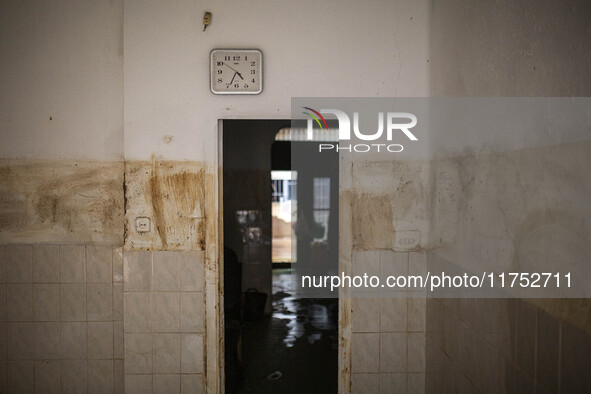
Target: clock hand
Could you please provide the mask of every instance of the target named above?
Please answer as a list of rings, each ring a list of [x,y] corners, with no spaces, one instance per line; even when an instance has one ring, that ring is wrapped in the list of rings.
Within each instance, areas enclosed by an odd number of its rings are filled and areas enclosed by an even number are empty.
[[[240,72],[239,72],[235,69],[225,63],[223,64],[225,65],[232,70],[235,71],[236,75],[237,74],[243,81],[244,79]]]
[[[225,65],[233,71],[235,71],[237,73],[239,72],[227,64],[225,62],[224,65]]]
[[[237,74],[239,73],[235,72],[235,75],[234,73],[233,77],[228,85],[231,85],[236,75]]]

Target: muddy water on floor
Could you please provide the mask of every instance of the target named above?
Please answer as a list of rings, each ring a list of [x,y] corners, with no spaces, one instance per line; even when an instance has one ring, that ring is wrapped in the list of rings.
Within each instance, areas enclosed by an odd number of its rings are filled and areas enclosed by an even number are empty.
[[[291,271],[282,269],[273,272],[273,311],[271,316],[259,321],[246,323],[243,339],[244,367],[239,393],[303,393],[318,392],[329,393],[337,391],[338,303],[337,299],[311,299],[299,298],[297,294],[291,290]],[[277,371],[281,372],[281,377],[277,379],[267,379],[267,377]]]

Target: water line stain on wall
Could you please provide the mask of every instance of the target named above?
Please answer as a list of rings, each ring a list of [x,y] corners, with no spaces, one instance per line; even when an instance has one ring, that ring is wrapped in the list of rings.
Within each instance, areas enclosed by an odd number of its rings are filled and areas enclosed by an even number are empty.
[[[23,159],[0,159],[0,241],[5,242],[86,242],[123,244],[123,162]]]

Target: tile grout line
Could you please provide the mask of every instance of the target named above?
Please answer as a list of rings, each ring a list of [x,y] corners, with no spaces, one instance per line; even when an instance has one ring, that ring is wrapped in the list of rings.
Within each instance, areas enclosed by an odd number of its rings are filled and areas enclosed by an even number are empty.
[[[86,335],[86,393],[88,393],[88,363],[88,356],[89,358],[88,346],[89,342],[88,337],[88,326],[89,328],[88,319],[88,285],[89,281],[88,274],[88,266],[87,268],[88,261],[87,257],[88,251],[88,245],[84,244],[84,267],[85,273],[84,278],[85,278],[84,282],[85,294],[85,306],[84,311],[85,309]]]
[[[378,331],[378,369],[377,373],[378,381],[378,389],[381,393],[382,388],[381,385],[381,375],[382,371],[381,358],[382,341],[381,324],[381,310],[382,300],[380,300],[379,322]],[[382,271],[384,252],[380,250],[379,271],[381,276]]]
[[[115,333],[114,298],[114,269],[113,265],[114,259],[114,247],[110,245],[110,269],[111,273],[110,277],[111,297],[111,321],[112,333],[111,337],[112,343],[111,368],[112,372],[111,381],[111,388],[114,394],[115,390],[115,337]]]
[[[558,325],[558,369],[557,373],[558,381],[558,392],[561,392],[562,380],[562,344],[563,322],[559,320]]]
[[[7,273],[7,264],[8,266],[7,260],[6,245],[3,245],[3,254],[4,254],[3,258],[4,268],[3,266],[4,276],[5,287],[4,298],[6,311],[8,308],[8,299],[7,295],[8,291],[8,287],[7,282],[8,282]],[[4,333],[5,341],[6,345],[4,351],[5,358],[8,366],[8,323],[7,314],[6,312],[5,320],[5,324],[6,328]],[[6,384],[8,384],[8,369],[7,367],[6,376]]]
[[[59,378],[60,386],[60,393],[63,389],[63,381],[62,377],[63,373],[63,364],[61,358],[62,347],[61,338],[61,271],[62,249],[61,243],[58,247],[58,314],[57,318],[58,322],[57,324],[58,326],[59,344],[58,353],[60,368],[60,380]]]
[[[35,316],[34,287],[35,287],[33,283],[35,282],[34,277],[34,268],[33,270],[35,259],[35,249],[33,245],[30,246],[31,250],[31,309],[32,313],[31,320],[32,318],[33,341],[33,352],[32,356],[33,360],[33,392],[36,392],[36,388],[35,385],[36,381],[35,377],[36,373],[37,361],[35,355],[36,346],[35,323],[36,319]]]
[[[154,276],[153,272],[154,266],[154,252],[150,250],[150,275],[149,298],[149,315],[150,317],[148,325],[148,329],[150,333],[149,337],[150,339],[152,351],[150,356],[151,360],[151,384],[150,393],[153,393],[154,383],[154,336],[153,327],[152,323],[154,318],[153,314],[152,301],[152,295],[154,283]]]
[[[539,337],[538,333],[539,323],[539,317],[540,309],[536,307],[536,312],[534,322],[534,345],[535,343],[534,350],[534,392],[538,392],[538,385],[539,387],[538,378],[538,357]]]
[[[177,286],[179,297],[179,308],[178,323],[179,331],[182,332],[181,320],[182,310],[182,297],[180,281],[180,252],[175,252],[176,263],[177,281]],[[182,370],[182,334],[179,333],[178,336],[179,340],[178,344],[179,356],[178,366],[179,380],[179,394],[181,390],[181,379],[180,374]]]
[[[405,335],[406,343],[406,350],[405,375],[406,385],[405,390],[407,394],[409,391],[408,383],[409,381],[408,366],[408,362],[409,356],[408,358],[409,335],[408,330],[409,332],[409,310],[408,308],[409,300],[407,296],[406,303],[407,304],[406,315],[407,331]],[[407,275],[411,274],[410,273],[410,253],[406,252],[407,271]]]

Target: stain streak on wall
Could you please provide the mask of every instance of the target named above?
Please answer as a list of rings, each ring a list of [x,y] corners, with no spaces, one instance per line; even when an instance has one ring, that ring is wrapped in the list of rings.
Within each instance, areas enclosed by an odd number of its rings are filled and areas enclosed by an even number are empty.
[[[155,227],[160,235],[163,247],[167,247],[169,242],[181,245],[192,239],[197,239],[199,249],[204,249],[204,237],[203,214],[200,205],[205,201],[204,178],[204,170],[202,169],[195,173],[184,171],[180,173],[166,174],[162,171],[162,162],[156,167],[151,179],[152,205],[154,215]]]
[[[162,161],[154,159],[150,162],[144,161],[126,161],[126,237],[125,244],[127,250],[204,250],[206,245],[206,230],[207,222],[206,205],[207,193],[212,193],[214,189],[214,176],[207,171],[204,163],[188,162]],[[137,217],[149,217],[152,223],[151,231],[144,233],[136,232],[135,223]]]
[[[427,195],[426,190],[429,183],[429,162],[417,160],[397,161],[364,161],[362,156],[353,162],[352,173],[351,207],[353,248],[357,250],[390,249],[394,246],[397,231],[416,231],[422,235],[414,249],[421,249],[426,242],[426,231],[428,227]]]
[[[572,272],[574,277],[583,277],[591,255],[591,223],[585,219],[591,216],[591,207],[588,203],[588,197],[591,193],[591,142],[581,142],[501,152],[480,152],[470,149],[432,161],[434,192],[430,195],[432,218],[428,251],[471,271],[524,272]],[[527,301],[540,307],[554,317],[591,333],[591,299],[572,299],[533,299]]]
[[[354,195],[351,202],[352,210],[353,238],[353,250],[388,249],[392,247],[392,235],[394,230],[392,222],[392,207],[389,196],[362,193]]]
[[[432,164],[433,182],[430,210],[433,214],[430,233],[430,248],[455,245],[450,251],[465,247],[464,256],[476,256],[510,262],[514,260],[514,240],[524,239],[527,235],[521,232],[532,230],[526,224],[534,213],[541,212],[546,216],[583,218],[587,217],[591,208],[587,202],[587,197],[591,191],[591,182],[588,169],[591,164],[591,142],[582,142],[503,152],[489,153],[481,152],[477,155],[470,149],[453,156],[434,160]],[[574,232],[587,239],[591,233],[591,225],[572,222]],[[503,247],[499,248],[499,241]]]
[[[123,244],[123,162],[115,162],[30,159],[0,159],[0,241],[5,242],[86,242]]]

